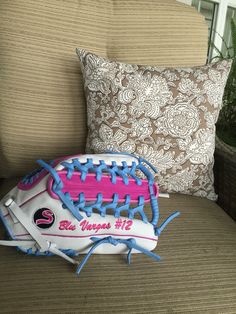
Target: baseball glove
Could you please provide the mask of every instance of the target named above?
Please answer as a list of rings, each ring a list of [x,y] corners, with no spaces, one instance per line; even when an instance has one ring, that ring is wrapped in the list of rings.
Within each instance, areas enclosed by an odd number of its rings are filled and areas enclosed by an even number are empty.
[[[158,227],[159,212],[158,207],[158,188],[154,181],[154,174],[156,170],[151,164],[139,157],[121,153],[108,153],[110,154],[79,155],[61,158],[48,163],[41,160],[36,161],[41,167],[24,177],[0,202],[0,216],[11,239],[0,241],[0,245],[15,246],[27,254],[42,255],[50,255],[55,254],[62,257],[77,266],[78,275],[92,253],[103,254],[122,254],[127,253],[127,259],[130,264],[131,252],[135,253],[142,252],[158,261],[160,257],[151,251],[156,247],[159,235],[166,225],[180,213],[176,211]],[[152,216],[150,220],[144,210],[147,203],[151,204]],[[80,253],[87,254],[79,264],[72,256],[76,256]]]

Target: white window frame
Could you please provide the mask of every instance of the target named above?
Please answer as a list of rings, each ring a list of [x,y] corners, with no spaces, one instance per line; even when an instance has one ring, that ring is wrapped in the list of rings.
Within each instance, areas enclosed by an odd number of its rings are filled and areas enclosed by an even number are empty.
[[[236,8],[236,0],[207,0],[218,4],[218,7],[216,21],[216,29],[215,27],[216,34],[214,37],[214,43],[216,47],[220,50],[221,50],[222,44],[222,38],[220,37],[223,37],[224,33],[225,24],[227,12],[228,7],[231,7]],[[177,1],[190,5],[192,4],[192,0],[177,0]],[[213,56],[217,54],[216,52],[213,52]]]

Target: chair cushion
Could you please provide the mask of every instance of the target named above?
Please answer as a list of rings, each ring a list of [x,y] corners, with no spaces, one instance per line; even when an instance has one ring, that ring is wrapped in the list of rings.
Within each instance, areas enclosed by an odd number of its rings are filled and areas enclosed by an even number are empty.
[[[163,258],[159,263],[141,254],[133,254],[130,267],[126,263],[124,257],[119,255],[94,255],[88,262],[78,278],[75,274],[75,268],[58,257],[38,257],[26,255],[8,247],[0,247],[0,276],[1,280],[0,291],[0,303],[1,313],[128,313],[195,313],[233,313],[236,307],[236,248],[235,243],[236,233],[235,222],[219,207],[212,201],[197,197],[172,194],[169,199],[160,198],[160,212],[163,220],[172,212],[177,209],[181,211],[181,216],[168,226],[161,236],[158,247],[155,251]],[[2,181],[0,187],[0,198],[18,182],[18,178]],[[4,228],[0,227],[0,239],[4,237]]]
[[[83,92],[82,76],[75,52],[75,47],[79,46],[104,56],[108,56],[124,62],[129,62],[160,65],[190,65],[201,64],[205,62],[207,49],[207,26],[203,17],[193,7],[180,3],[175,0],[101,0],[38,0],[1,0],[0,20],[1,24],[0,32],[1,44],[1,82],[0,86],[1,104],[0,123],[1,127],[0,140],[0,177],[23,175],[34,167],[34,161],[39,157],[46,160],[53,159],[59,156],[84,152],[85,142],[87,133],[86,122],[86,109]],[[191,23],[191,32],[189,27]]]

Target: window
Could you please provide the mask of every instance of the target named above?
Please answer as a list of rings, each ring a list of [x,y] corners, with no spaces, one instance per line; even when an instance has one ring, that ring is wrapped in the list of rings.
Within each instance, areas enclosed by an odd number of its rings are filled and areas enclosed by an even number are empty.
[[[222,49],[221,49],[223,54],[225,55],[226,53],[226,46],[229,47],[233,46],[232,45],[231,34],[231,19],[234,19],[235,23],[236,21],[236,8],[230,7],[228,7],[227,11],[225,24],[224,35],[223,34],[224,41],[222,44]],[[232,54],[232,50],[231,48],[231,52]]]
[[[216,21],[218,6],[218,4],[211,1],[203,0],[193,0],[192,2],[192,6],[193,6],[205,17],[208,27],[208,39],[213,42],[214,40],[215,30],[214,32],[216,25]],[[208,57],[211,57],[212,53],[212,49],[213,48],[209,47],[208,52]]]
[[[223,56],[226,56],[227,48],[232,46],[231,37],[231,18],[236,22],[236,0],[176,0],[186,4],[194,6],[200,14],[201,14],[205,17],[208,27],[208,38],[210,42],[214,43],[215,48],[213,48],[213,45],[209,46],[208,53],[208,61],[212,61],[212,58],[219,56],[219,51],[223,52]],[[231,48],[230,55],[233,51]]]

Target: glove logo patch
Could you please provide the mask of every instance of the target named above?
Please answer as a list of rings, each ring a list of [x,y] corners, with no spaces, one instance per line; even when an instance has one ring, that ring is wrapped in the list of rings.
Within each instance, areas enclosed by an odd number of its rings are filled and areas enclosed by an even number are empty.
[[[51,209],[45,208],[39,208],[35,213],[33,218],[34,222],[38,228],[46,229],[50,228],[53,224],[55,220],[55,218],[54,214]]]

